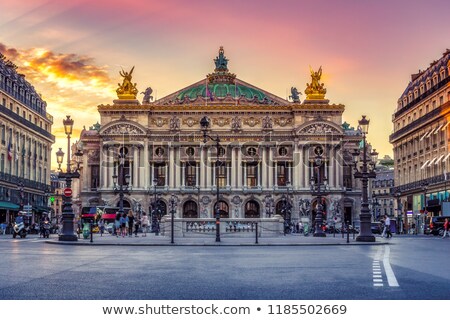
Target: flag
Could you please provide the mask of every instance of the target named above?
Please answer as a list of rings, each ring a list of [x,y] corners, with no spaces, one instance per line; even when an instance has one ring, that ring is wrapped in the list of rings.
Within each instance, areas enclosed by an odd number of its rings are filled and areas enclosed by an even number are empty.
[[[12,152],[11,148],[12,148],[11,142],[9,142],[8,147],[8,154],[7,156],[9,161],[13,160],[12,159]]]

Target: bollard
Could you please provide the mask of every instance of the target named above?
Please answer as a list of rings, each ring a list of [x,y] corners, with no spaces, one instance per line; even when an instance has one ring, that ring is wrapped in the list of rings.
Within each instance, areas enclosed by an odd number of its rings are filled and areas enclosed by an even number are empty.
[[[335,232],[336,234],[335,229],[335,224],[333,227],[333,236],[335,239]]]
[[[347,221],[347,243],[349,243],[349,221]]]
[[[352,231],[353,235],[353,240],[355,240],[355,230],[354,226]]]
[[[93,240],[93,223],[90,223],[90,241],[92,244]]]
[[[255,227],[256,233],[256,239],[255,243],[258,244],[258,224],[256,221],[256,229]]]

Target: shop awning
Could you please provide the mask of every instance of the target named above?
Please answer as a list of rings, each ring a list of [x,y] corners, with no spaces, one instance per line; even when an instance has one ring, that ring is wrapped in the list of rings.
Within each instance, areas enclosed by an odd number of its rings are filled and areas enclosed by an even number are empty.
[[[5,201],[0,201],[0,209],[8,210],[12,210],[17,211],[20,209],[20,206],[11,202]]]
[[[431,162],[427,165],[430,166],[433,164],[437,157],[435,157],[430,161]]]
[[[430,160],[427,160],[422,166],[420,169],[422,169],[428,164]]]
[[[428,131],[420,138],[420,142],[421,141],[428,135],[429,131]]]

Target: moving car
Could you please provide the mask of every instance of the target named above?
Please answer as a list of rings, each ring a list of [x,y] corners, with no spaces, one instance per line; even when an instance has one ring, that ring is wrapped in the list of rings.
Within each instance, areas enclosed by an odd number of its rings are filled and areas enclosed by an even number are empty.
[[[383,226],[381,222],[372,222],[371,224],[371,228],[372,234],[381,234],[383,229]]]

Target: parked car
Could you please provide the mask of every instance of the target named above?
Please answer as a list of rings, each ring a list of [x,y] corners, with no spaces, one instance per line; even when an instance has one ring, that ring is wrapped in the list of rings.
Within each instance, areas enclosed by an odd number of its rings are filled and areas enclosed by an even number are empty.
[[[372,222],[371,224],[371,228],[372,234],[381,234],[383,229],[383,224],[380,222]]]

